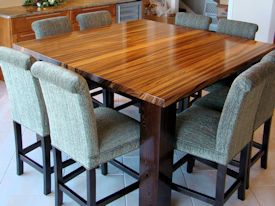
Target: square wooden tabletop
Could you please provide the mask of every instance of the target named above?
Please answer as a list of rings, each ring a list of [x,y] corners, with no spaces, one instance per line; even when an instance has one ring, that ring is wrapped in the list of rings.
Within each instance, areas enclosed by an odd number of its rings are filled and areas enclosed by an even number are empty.
[[[182,98],[240,70],[243,66],[257,61],[264,55],[275,48],[274,44],[268,44],[245,39],[218,34],[206,31],[189,29],[178,26],[161,23],[148,20],[141,20],[118,24],[114,24],[110,26],[102,28],[70,33],[40,40],[32,40],[14,44],[14,48],[29,54],[38,59],[53,62],[78,72],[92,80],[116,91],[128,94],[134,97],[161,107],[166,107]]]

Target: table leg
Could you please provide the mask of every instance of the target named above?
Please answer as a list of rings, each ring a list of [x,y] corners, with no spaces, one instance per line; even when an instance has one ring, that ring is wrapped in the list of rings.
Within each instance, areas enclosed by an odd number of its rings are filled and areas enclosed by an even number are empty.
[[[141,136],[140,159],[140,173],[139,206],[169,206],[171,203],[171,191],[170,184],[172,180],[173,150],[173,141],[175,134],[176,110],[176,106],[175,104],[166,108],[162,108],[149,103],[143,102],[141,105]]]

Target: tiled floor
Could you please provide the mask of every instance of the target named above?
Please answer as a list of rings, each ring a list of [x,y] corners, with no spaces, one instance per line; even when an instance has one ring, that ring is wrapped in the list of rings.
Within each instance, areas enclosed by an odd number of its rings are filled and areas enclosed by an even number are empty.
[[[6,90],[4,83],[0,81],[0,206],[54,206],[54,193],[47,196],[42,195],[42,176],[38,172],[26,165],[24,175],[20,176],[16,175],[15,163],[13,130]],[[239,206],[243,205],[252,206],[275,206],[275,121],[274,120],[270,144],[269,166],[267,170],[261,169],[257,163],[252,169],[251,176],[251,188],[246,192],[247,197],[245,201],[238,201],[235,193],[226,205],[230,205]],[[173,177],[174,181],[209,194],[214,194],[215,176],[215,171],[201,164],[196,164],[193,174],[186,174],[184,166],[175,172]],[[100,171],[97,171],[97,197],[100,198],[133,182],[132,178],[124,174],[117,169],[110,166],[110,172],[108,176],[101,175]],[[173,192],[172,197],[172,206],[201,206],[206,204],[186,196]],[[116,206],[138,206],[138,191],[135,191],[130,194],[114,202],[109,205]],[[138,164],[139,163],[138,150],[129,154],[118,158],[126,164],[137,170],[139,169]],[[69,184],[76,190],[85,196],[85,175],[81,175]],[[30,131],[24,130],[25,142],[27,144],[35,140],[34,136]],[[136,117],[139,112],[132,107],[126,110],[126,113]],[[39,160],[41,159],[41,152],[39,149],[31,154],[32,157]],[[65,196],[64,205],[70,206],[77,205],[73,201]],[[260,130],[255,133],[256,138],[262,134]],[[181,154],[176,152],[175,159],[179,158]],[[117,97],[117,102],[123,101],[121,97]],[[228,184],[232,181],[228,178]]]

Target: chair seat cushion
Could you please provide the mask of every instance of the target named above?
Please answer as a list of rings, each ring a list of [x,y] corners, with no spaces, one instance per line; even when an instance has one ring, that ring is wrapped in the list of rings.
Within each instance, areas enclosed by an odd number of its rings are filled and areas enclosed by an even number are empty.
[[[222,111],[226,98],[230,88],[226,87],[219,89],[212,92],[194,102],[194,106],[195,105],[199,106],[204,107],[218,111]]]
[[[199,157],[222,164],[226,164],[227,158],[226,156],[216,150],[216,135],[221,113],[217,111],[202,107],[196,106],[192,106],[184,112],[180,113],[177,117],[176,132],[176,149],[193,155]]]
[[[128,153],[139,148],[140,141],[139,143],[140,130],[139,123],[135,120],[116,111],[105,107],[99,107],[94,110],[96,118],[97,126],[97,130],[99,141],[99,153],[98,157],[93,157],[94,161],[90,161],[95,163],[90,166],[92,167],[96,166],[99,164],[107,162],[115,158]]]
[[[210,86],[205,88],[204,90],[208,92],[214,92],[221,89],[226,88],[231,86],[229,85],[225,85],[227,84],[223,81],[218,81],[220,82],[214,83],[214,84]]]

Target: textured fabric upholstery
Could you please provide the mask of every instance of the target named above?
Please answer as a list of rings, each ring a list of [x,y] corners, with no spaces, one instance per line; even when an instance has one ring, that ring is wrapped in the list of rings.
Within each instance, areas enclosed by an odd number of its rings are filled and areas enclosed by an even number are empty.
[[[127,153],[139,148],[140,142],[139,143],[140,130],[139,123],[132,119],[114,110],[104,107],[100,107],[95,109],[96,120],[97,126],[97,130],[99,141],[99,151],[100,149],[99,161],[100,163],[109,161],[109,160]],[[96,164],[96,159],[94,159],[94,167]]]
[[[255,65],[238,76],[234,81],[230,89],[226,98],[222,112],[209,108],[195,105],[186,111],[180,114],[177,119],[177,137],[176,148],[185,152],[225,165],[235,157],[251,139],[256,115],[262,93],[270,74],[274,77],[275,72],[274,71],[271,63],[260,63]],[[183,131],[190,131],[188,132],[181,132]]]
[[[66,153],[76,161],[82,164],[85,168],[90,169],[95,167],[102,163],[127,153],[139,147],[139,126],[136,121],[108,108],[99,108],[94,110],[87,83],[82,77],[70,71],[48,63],[42,62],[36,62],[32,68],[32,74],[39,79],[45,100],[49,118],[51,133],[52,145],[58,149]]]
[[[268,62],[273,69],[273,72],[271,72],[267,80],[263,93],[261,97],[261,101],[260,102],[258,111],[256,115],[255,125],[255,129],[256,129],[271,117],[272,117],[275,106],[275,75],[274,77],[275,69],[275,50],[271,52],[264,57],[263,58],[261,62]]]
[[[176,149],[198,156],[202,157],[209,160],[214,160],[218,161],[223,158],[223,154],[219,154],[216,150],[216,135],[219,121],[221,113],[217,111],[202,107],[192,106],[177,116],[176,129]]]
[[[79,24],[80,28],[80,30],[83,30],[91,28],[96,28],[105,26],[113,24],[112,23],[112,19],[111,15],[109,11],[94,11],[96,12],[85,13],[77,15],[77,17],[76,18]]]
[[[214,92],[220,90],[220,89],[229,88],[232,83],[234,79],[234,76],[233,78],[229,77],[231,78],[227,78],[219,81],[215,83],[210,86],[206,87],[204,90],[208,92]]]
[[[41,39],[46,37],[60,34],[67,33],[72,31],[72,29],[70,21],[67,16],[62,16],[64,17],[56,17],[45,19],[39,20],[32,23],[32,28],[35,33],[36,39]]]
[[[263,57],[261,61],[264,62],[270,62],[275,63],[275,50],[272,51]]]
[[[259,105],[258,110],[256,114],[254,129],[255,130],[272,116],[275,105],[275,82],[274,80],[275,78],[272,72],[271,72],[269,76],[267,77],[267,81],[262,94]],[[221,89],[215,91],[196,101],[194,104],[198,106],[206,107],[214,109],[218,111],[222,111],[224,104],[226,98],[229,90],[229,88],[225,87]],[[263,57],[264,58],[260,61],[263,63],[269,63],[269,67],[274,70],[275,70],[275,51],[270,52],[270,53]]]
[[[182,12],[178,12],[176,15],[175,22],[176,25],[178,25],[195,29],[206,30],[208,30],[211,22],[211,18],[210,18],[206,16],[199,15],[191,13]]]
[[[218,24],[217,33],[221,33],[234,36],[245,38],[253,40],[255,39],[255,35],[258,30],[258,26],[256,24],[243,22],[239,21],[225,19],[221,19]]]
[[[206,107],[221,112],[224,106],[225,101],[230,88],[228,87],[223,87],[223,88],[216,90],[199,99],[192,104],[199,106],[204,107]]]
[[[32,65],[31,57],[22,53],[9,48],[0,47],[0,65],[2,69],[5,81],[11,106],[11,109],[13,120],[18,123],[38,134],[42,136],[49,135],[49,129],[47,113],[40,86],[38,81],[34,79],[30,71],[31,63]]]

